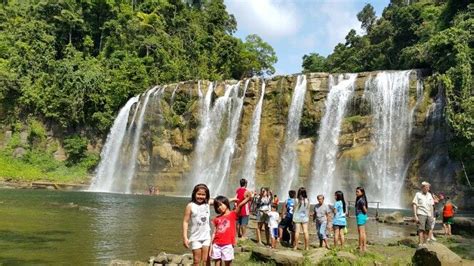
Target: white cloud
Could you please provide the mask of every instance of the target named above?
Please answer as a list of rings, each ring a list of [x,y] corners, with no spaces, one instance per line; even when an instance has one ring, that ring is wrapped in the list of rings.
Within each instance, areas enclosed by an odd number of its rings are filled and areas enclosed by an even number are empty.
[[[298,11],[296,5],[288,1],[254,0],[226,0],[225,2],[228,12],[235,16],[238,24],[238,29],[246,32],[258,34],[260,36],[264,39],[278,39],[295,35],[298,31],[301,25],[301,18],[298,14]]]
[[[334,2],[328,2],[330,1],[322,3],[319,7],[318,13],[325,16],[326,20],[322,26],[324,27],[325,31],[325,44],[329,47],[334,47],[337,43],[345,41],[345,37],[351,29],[355,29],[358,34],[362,34],[361,25],[356,16],[359,11],[355,5],[352,5],[350,1]]]

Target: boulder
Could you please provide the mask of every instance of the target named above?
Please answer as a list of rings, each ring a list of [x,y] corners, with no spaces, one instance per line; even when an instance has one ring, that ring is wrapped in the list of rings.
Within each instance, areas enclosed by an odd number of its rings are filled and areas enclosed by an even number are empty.
[[[267,262],[272,261],[273,253],[274,255],[274,250],[268,248],[262,247],[256,247],[252,249],[251,256],[254,259],[258,261],[262,261]]]
[[[109,266],[147,266],[148,264],[144,262],[139,261],[135,261],[117,260],[112,260],[109,264]]]
[[[193,255],[188,253],[189,254],[183,254],[181,258],[182,259],[181,264],[184,265],[192,265],[193,263]]]
[[[299,252],[294,251],[290,250],[281,250],[275,252],[272,258],[274,262],[278,265],[299,265],[303,263],[304,259],[303,255]]]
[[[26,154],[26,150],[22,147],[18,147],[14,150],[13,155],[13,157],[17,158],[21,158]]]
[[[428,265],[432,266],[445,265],[462,265],[462,258],[449,249],[445,246],[439,243],[435,243],[429,244],[425,246],[418,248],[412,258],[413,265]]]
[[[468,217],[455,217],[454,219],[454,223],[452,226],[452,232],[456,234],[468,233],[473,234],[474,230],[474,218]]]
[[[340,251],[338,252],[337,253],[337,257],[340,258],[344,259],[345,260],[352,263],[353,261],[354,263],[357,259],[357,258],[354,254],[344,251]]]
[[[159,253],[154,259],[154,263],[164,264],[168,263],[168,258],[167,253],[163,252]]]
[[[329,254],[329,250],[325,248],[316,248],[318,249],[311,250],[309,254],[308,253],[308,257],[312,264],[319,264],[320,261],[325,257],[328,252]]]
[[[168,263],[171,264],[181,264],[182,262],[182,256],[173,254],[168,254]]]
[[[392,213],[383,215],[382,217],[377,218],[377,221],[384,223],[395,224],[403,224],[404,222],[403,215],[399,212],[397,211]]]

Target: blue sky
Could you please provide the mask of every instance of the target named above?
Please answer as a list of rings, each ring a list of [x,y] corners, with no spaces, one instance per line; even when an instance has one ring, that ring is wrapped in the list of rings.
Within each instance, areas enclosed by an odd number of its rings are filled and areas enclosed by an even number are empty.
[[[350,29],[355,29],[359,34],[363,32],[360,28],[360,23],[355,15],[368,3],[375,7],[376,14],[379,18],[384,8],[389,4],[389,0],[268,0],[225,0],[228,12],[234,15],[238,24],[235,36],[243,39],[250,34],[257,34],[273,47],[278,57],[278,61],[275,66],[277,75],[286,74],[292,74],[301,72],[302,55],[316,52],[326,57],[331,52],[336,44],[343,41]]]

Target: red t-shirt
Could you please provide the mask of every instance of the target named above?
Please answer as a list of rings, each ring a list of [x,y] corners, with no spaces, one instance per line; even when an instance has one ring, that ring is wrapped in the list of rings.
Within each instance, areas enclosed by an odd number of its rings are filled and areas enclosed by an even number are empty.
[[[220,245],[226,245],[230,244],[235,245],[236,227],[236,221],[238,218],[236,211],[230,211],[230,213],[226,215],[218,216],[212,220],[215,227],[215,232],[214,243]]]
[[[245,194],[247,191],[248,190],[244,187],[241,187],[236,190],[237,200],[236,204],[238,205],[241,202],[245,199]],[[250,212],[249,202],[248,202],[242,206],[240,211],[239,216],[248,216]]]

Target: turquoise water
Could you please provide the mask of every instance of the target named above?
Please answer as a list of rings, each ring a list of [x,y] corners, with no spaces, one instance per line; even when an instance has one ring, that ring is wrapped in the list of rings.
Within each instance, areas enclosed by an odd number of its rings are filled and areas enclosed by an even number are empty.
[[[38,264],[65,264],[72,265],[95,264],[106,264],[112,259],[139,260],[146,261],[150,256],[155,255],[160,251],[180,253],[185,251],[181,241],[181,221],[187,199],[158,196],[111,194],[103,193],[69,192],[37,190],[0,189],[0,263],[11,265]]]

